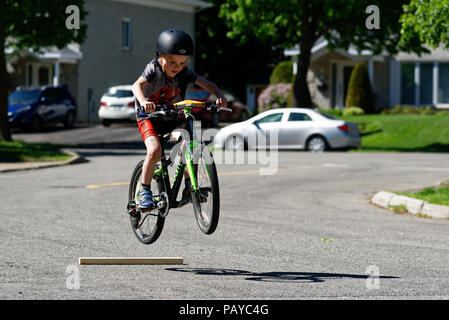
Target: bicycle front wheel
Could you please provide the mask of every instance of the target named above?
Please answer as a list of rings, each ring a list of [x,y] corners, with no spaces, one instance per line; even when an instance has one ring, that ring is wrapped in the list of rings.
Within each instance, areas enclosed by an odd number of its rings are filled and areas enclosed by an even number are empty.
[[[204,146],[201,150],[201,154],[198,158],[198,163],[194,165],[198,187],[196,192],[191,191],[192,202],[197,223],[201,231],[206,234],[212,234],[218,227],[220,202],[218,177],[215,164],[210,150]]]
[[[139,241],[145,244],[150,244],[156,241],[159,237],[164,226],[165,219],[158,214],[158,210],[156,209],[148,212],[137,210],[136,211],[137,218],[132,216],[130,218],[133,231]],[[133,202],[138,209],[139,203],[138,195],[142,188],[142,172],[143,160],[137,164],[132,175],[129,188],[128,203]],[[162,182],[153,177],[151,184],[153,195],[153,200],[156,201],[160,200],[162,191],[164,191]]]

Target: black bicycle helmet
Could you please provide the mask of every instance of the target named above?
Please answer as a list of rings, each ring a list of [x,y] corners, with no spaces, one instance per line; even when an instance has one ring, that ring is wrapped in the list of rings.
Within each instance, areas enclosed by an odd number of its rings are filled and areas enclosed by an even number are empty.
[[[181,30],[173,29],[169,29],[161,32],[159,36],[158,35],[156,50],[157,48],[157,57],[164,53],[169,54],[182,55],[186,55],[190,56],[193,55],[193,42],[191,37],[185,32]]]

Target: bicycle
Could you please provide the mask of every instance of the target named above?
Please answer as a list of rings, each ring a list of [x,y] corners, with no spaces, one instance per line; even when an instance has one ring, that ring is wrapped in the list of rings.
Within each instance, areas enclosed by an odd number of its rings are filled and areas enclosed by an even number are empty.
[[[203,102],[191,100],[185,100],[169,105],[157,105],[155,111],[149,115],[149,118],[168,117],[184,109],[184,122],[187,133],[182,143],[181,138],[172,150],[168,159],[165,154],[165,147],[170,138],[170,133],[158,136],[162,147],[162,155],[156,166],[151,183],[153,192],[153,200],[157,207],[142,211],[139,207],[138,195],[141,189],[141,180],[143,159],[136,166],[132,174],[129,187],[127,210],[130,216],[131,226],[138,240],[145,244],[154,243],[159,237],[163,229],[166,217],[171,209],[182,207],[189,202],[177,200],[185,169],[189,173],[190,186],[189,191],[197,223],[201,231],[206,234],[212,234],[218,226],[220,202],[218,176],[212,154],[206,143],[194,140],[195,133],[194,126],[195,119],[192,113],[192,108],[197,107],[207,108],[210,112],[233,111],[229,108],[216,107],[215,102]],[[169,167],[174,165],[174,159],[180,154],[180,160],[176,169],[173,184],[170,184]],[[184,153],[185,162],[181,161]]]

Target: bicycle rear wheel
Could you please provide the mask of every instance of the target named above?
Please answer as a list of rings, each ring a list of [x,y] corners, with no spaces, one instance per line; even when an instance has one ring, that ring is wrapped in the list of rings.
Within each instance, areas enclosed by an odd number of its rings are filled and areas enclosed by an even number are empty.
[[[163,229],[165,218],[160,216],[160,215],[157,209],[148,212],[137,210],[135,211],[137,218],[130,215],[131,225],[134,233],[139,241],[145,244],[150,244],[156,241],[160,235]],[[142,173],[143,159],[136,166],[132,175],[129,188],[128,203],[133,203],[137,209],[139,204],[138,194],[142,187]],[[155,177],[153,177],[151,184],[154,202],[156,203],[161,199],[161,194],[164,190],[163,183]]]
[[[201,231],[206,234],[212,234],[218,227],[220,202],[219,191],[218,177],[215,164],[210,150],[204,145],[201,149],[201,154],[198,158],[198,162],[195,166],[195,170],[198,188],[197,192],[191,191],[192,202],[197,223]]]

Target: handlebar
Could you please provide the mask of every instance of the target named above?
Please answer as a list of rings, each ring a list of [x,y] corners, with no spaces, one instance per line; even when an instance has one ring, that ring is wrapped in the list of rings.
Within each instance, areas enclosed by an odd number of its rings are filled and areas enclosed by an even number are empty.
[[[202,108],[206,108],[212,112],[216,112],[225,111],[232,112],[231,105],[232,107],[232,102],[228,102],[226,107],[218,107],[214,101],[210,101],[204,102],[193,100],[184,100],[179,102],[171,104],[166,104],[156,105],[156,110],[149,114],[143,111],[139,113],[142,116],[148,116],[152,117],[159,116],[166,116],[182,110],[186,108],[198,107]]]

